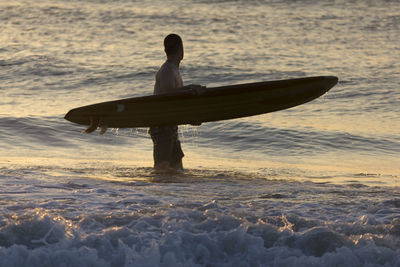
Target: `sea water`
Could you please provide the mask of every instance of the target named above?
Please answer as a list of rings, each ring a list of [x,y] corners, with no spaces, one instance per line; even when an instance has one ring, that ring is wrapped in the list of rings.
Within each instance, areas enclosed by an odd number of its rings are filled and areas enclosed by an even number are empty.
[[[132,1],[72,0],[0,1],[0,266],[400,266],[400,5],[398,1],[338,0],[200,1]],[[320,99],[288,110],[247,118],[179,127],[184,155],[184,173],[163,175],[152,173],[152,143],[145,129],[111,129],[104,135],[81,133],[84,127],[64,121],[63,117],[70,108],[103,101],[152,94],[155,72],[165,59],[162,42],[164,37],[171,32],[182,35],[186,55],[180,66],[184,83],[215,86],[320,75],[339,76],[340,83]]]

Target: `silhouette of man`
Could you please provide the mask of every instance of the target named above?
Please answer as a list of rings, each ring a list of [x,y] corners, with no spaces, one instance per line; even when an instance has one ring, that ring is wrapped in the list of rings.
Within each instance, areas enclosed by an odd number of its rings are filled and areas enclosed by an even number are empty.
[[[177,125],[170,125],[168,126],[159,126],[151,127],[149,131],[153,142],[153,147],[154,167],[156,171],[168,171],[183,170],[182,159],[184,156],[178,136],[178,129]],[[179,66],[184,56],[184,52],[182,40],[179,35],[174,34],[170,34],[164,38],[164,48],[167,58],[166,62],[161,66],[156,75],[155,79],[154,94],[161,94],[175,92],[178,90],[183,88],[183,82],[179,70]]]

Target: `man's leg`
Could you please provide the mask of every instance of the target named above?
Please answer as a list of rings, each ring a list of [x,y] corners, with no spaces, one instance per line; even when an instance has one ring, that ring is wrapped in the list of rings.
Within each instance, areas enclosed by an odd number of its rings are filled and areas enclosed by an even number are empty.
[[[184,157],[184,154],[181,148],[181,144],[179,140],[178,132],[178,128],[177,126],[173,126],[169,129],[171,129],[173,141],[172,142],[173,147],[172,148],[172,154],[170,160],[170,166],[176,170],[183,170],[182,158]]]
[[[183,166],[182,159],[184,156],[184,154],[181,147],[181,144],[177,136],[176,135],[176,139],[174,141],[173,153],[172,155],[171,162],[171,166],[175,169],[179,170],[183,170]]]
[[[168,127],[151,127],[150,130],[150,134],[153,141],[153,147],[154,169],[167,169],[172,167],[170,163],[173,152],[174,138],[171,129]]]

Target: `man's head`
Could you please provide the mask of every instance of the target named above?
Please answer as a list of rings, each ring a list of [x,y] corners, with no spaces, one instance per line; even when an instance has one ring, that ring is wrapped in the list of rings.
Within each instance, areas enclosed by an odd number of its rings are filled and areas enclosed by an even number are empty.
[[[182,40],[180,36],[176,34],[170,34],[164,38],[164,49],[167,56],[168,57],[175,56],[177,56],[181,59],[179,60],[183,59],[183,53],[184,55],[183,48],[183,44]]]

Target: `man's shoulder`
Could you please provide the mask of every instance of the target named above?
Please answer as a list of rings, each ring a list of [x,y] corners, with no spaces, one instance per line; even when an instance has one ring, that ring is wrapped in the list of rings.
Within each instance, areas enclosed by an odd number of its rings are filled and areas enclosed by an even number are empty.
[[[163,75],[168,75],[175,74],[177,70],[177,69],[173,64],[166,62],[160,67],[160,68],[158,72]]]

